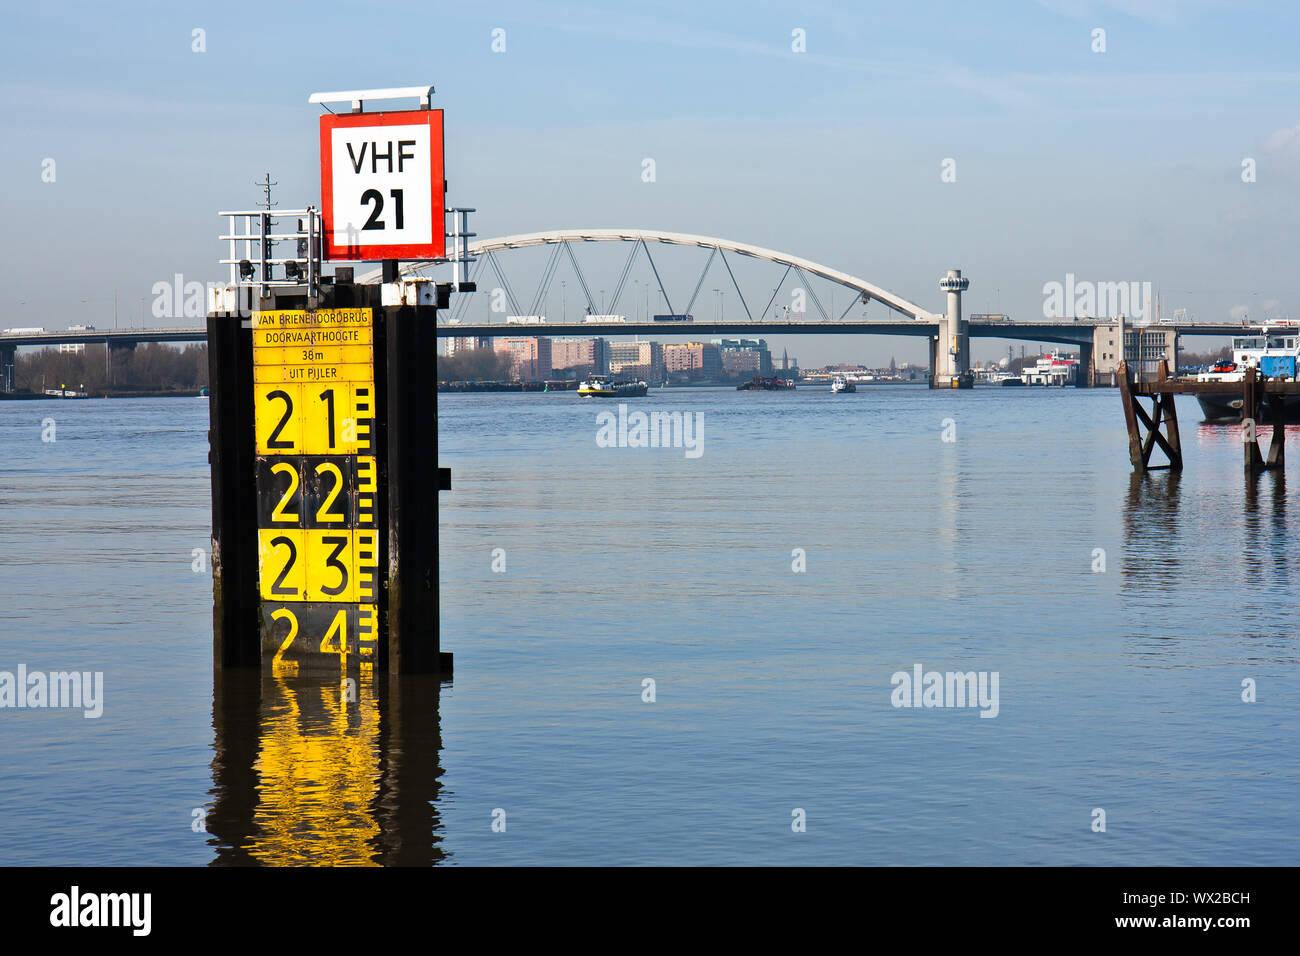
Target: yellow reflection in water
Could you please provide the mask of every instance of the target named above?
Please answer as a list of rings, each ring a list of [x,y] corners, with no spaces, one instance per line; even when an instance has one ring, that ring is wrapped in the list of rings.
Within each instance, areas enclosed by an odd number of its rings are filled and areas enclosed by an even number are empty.
[[[277,679],[264,681],[259,752],[255,763],[259,796],[249,853],[265,865],[374,865],[372,842],[380,831],[371,809],[380,778],[379,717],[372,679],[360,679],[313,682]]]

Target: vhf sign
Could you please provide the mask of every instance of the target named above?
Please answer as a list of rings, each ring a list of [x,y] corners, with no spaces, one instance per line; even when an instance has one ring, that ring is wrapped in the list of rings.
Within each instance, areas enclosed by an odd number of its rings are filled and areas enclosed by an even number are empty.
[[[327,260],[429,259],[445,256],[443,110],[407,111],[321,116],[322,218]]]

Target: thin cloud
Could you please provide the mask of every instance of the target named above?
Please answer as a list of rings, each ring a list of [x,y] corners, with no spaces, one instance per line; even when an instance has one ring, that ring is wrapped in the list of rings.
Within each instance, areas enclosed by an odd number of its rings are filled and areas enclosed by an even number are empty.
[[[1111,13],[1117,13],[1155,25],[1167,26],[1183,22],[1221,5],[1211,0],[1035,0],[1040,6],[1058,15],[1080,22],[1093,20]]]

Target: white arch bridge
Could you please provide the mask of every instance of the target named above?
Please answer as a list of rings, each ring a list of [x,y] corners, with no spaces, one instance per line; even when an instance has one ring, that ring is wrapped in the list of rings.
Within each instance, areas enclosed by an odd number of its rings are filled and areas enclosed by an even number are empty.
[[[742,242],[706,236],[644,229],[570,229],[518,234],[473,242],[468,247],[468,256],[477,260],[476,276],[491,267],[516,314],[538,314],[551,279],[565,256],[576,274],[590,313],[595,311],[595,301],[585,275],[571,247],[581,243],[619,242],[633,244],[612,298],[611,310],[615,308],[625,287],[638,251],[643,251],[670,313],[689,313],[694,306],[715,257],[722,261],[750,323],[765,318],[779,289],[791,272],[805,281],[805,290],[824,322],[832,318],[805,278],[812,274],[856,293],[840,320],[856,305],[876,301],[909,320],[935,324],[942,316],[864,279],[804,258]],[[651,244],[675,245],[709,250],[709,256],[687,303],[679,310],[675,309],[650,250]],[[537,291],[528,307],[516,297],[496,256],[497,252],[539,246],[554,246]],[[766,306],[755,314],[726,258],[728,253],[783,265],[787,268]],[[411,274],[449,261],[443,260],[404,263],[403,272]],[[361,283],[378,281],[382,272],[375,270],[358,278]]]
[[[541,316],[550,282],[566,258],[576,276],[589,314],[596,313],[596,298],[572,248],[578,244],[618,242],[632,244],[608,308],[615,313],[639,252],[644,254],[670,316],[691,314],[715,258],[720,260],[745,312],[744,320],[695,320],[689,327],[689,335],[760,334],[866,334],[926,336],[929,341],[931,384],[946,387],[970,384],[970,336],[1077,344],[1091,358],[1094,326],[1110,320],[1066,319],[1013,323],[1005,316],[978,316],[973,323],[963,316],[961,298],[969,283],[959,270],[949,270],[938,282],[946,297],[946,309],[938,313],[855,275],[801,257],[755,245],[715,237],[647,229],[561,229],[498,237],[469,243],[464,258],[474,262],[470,279],[478,289],[485,271],[491,268],[514,316]],[[566,320],[524,325],[495,322],[463,322],[471,296],[460,296],[453,307],[440,313],[438,337],[491,337],[529,332],[556,335],[597,333],[602,336],[665,334],[670,328],[686,334],[687,328],[660,322],[575,323]],[[688,300],[676,309],[650,249],[665,245],[708,249],[708,257]],[[526,302],[517,297],[496,255],[502,251],[545,246],[553,247],[534,296]],[[728,254],[772,263],[786,268],[764,306],[756,311],[746,298],[729,261]],[[819,320],[807,312],[772,315],[772,305],[790,273],[798,277]],[[806,277],[815,276],[854,292],[848,307],[833,318]],[[884,319],[846,319],[851,309],[875,301],[894,314]],[[452,262],[446,259],[402,263],[402,273],[421,276],[428,269]],[[381,281],[381,268],[359,276],[357,282],[370,283]],[[1179,331],[1219,334],[1207,327]]]

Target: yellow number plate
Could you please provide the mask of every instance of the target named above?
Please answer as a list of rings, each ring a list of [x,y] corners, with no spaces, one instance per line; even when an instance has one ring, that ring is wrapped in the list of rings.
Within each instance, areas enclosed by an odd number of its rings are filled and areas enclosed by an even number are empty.
[[[343,382],[338,383],[280,384],[254,384],[256,453],[260,455],[340,455],[363,454],[373,451],[374,388],[370,382]]]
[[[376,530],[324,529],[259,529],[259,589],[263,601],[295,602],[368,603],[377,599],[378,538]]]

